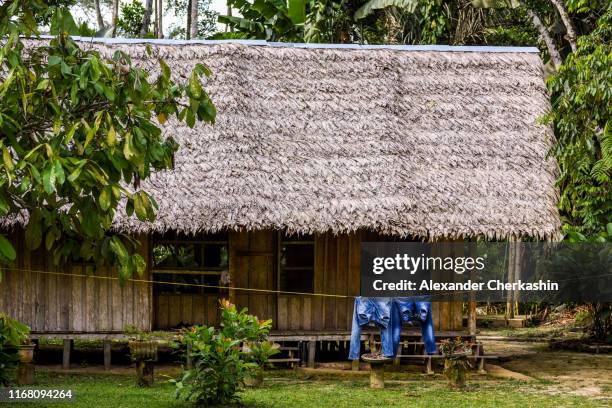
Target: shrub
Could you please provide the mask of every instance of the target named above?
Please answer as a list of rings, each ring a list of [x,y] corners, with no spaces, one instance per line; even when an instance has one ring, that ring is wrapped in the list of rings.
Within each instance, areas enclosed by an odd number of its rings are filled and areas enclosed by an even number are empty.
[[[189,344],[191,348],[190,356],[193,363],[193,367],[185,371],[181,379],[174,382],[176,386],[176,397],[202,405],[226,404],[239,399],[237,394],[244,385],[245,378],[261,369],[274,349],[267,340],[271,326],[271,320],[265,321],[259,321],[256,316],[249,315],[246,308],[238,311],[236,306],[227,301],[221,301],[221,324],[218,330],[213,327],[197,326],[183,332],[180,343],[173,346],[185,350]]]
[[[14,371],[19,362],[18,347],[27,339],[29,332],[29,328],[25,325],[17,321],[10,318],[5,314],[0,314],[0,385],[5,386],[9,384],[13,376]]]

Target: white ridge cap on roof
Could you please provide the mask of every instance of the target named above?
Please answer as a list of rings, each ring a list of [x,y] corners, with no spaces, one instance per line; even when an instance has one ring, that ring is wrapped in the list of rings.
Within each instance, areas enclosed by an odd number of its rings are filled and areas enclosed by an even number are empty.
[[[500,53],[539,53],[538,47],[517,47],[495,46],[461,46],[439,45],[372,45],[350,44],[335,44],[301,43],[269,42],[264,40],[241,40],[237,39],[227,40],[186,40],[164,39],[119,38],[109,38],[91,37],[71,36],[75,41],[93,42],[109,44],[148,44],[171,45],[195,45],[199,44],[208,45],[231,43],[254,46],[259,46],[303,48],[342,49],[372,50],[383,49],[405,51],[424,51],[447,52],[477,52]],[[43,35],[42,38],[53,38],[53,36]]]

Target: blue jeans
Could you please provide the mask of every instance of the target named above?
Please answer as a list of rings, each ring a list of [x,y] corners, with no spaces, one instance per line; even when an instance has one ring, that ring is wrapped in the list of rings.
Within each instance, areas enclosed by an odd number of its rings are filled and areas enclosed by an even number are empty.
[[[425,346],[425,350],[427,354],[437,354],[437,349],[435,339],[431,309],[431,303],[424,298],[417,297],[413,298],[393,298],[393,305],[392,320],[394,324],[393,331],[393,341],[395,354],[397,354],[400,341],[402,324],[417,320],[420,324],[422,332],[422,340]]]
[[[355,299],[350,343],[349,360],[360,360],[361,339],[362,327],[370,323],[374,323],[381,330],[382,355],[391,358],[395,356],[397,348],[394,344],[394,321],[392,321],[392,313],[394,309],[393,303],[391,298],[373,298],[357,297]]]

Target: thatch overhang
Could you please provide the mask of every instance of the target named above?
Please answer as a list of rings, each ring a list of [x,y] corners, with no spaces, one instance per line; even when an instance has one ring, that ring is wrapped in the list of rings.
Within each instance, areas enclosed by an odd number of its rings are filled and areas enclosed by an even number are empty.
[[[89,43],[109,58],[117,48],[129,53],[136,64],[158,73],[157,56],[165,58],[175,74],[186,77],[197,62],[207,64],[213,73],[206,86],[219,112],[216,125],[197,124],[194,130],[170,120],[164,130],[176,138],[181,147],[176,156],[174,170],[157,173],[141,185],[154,196],[160,205],[156,223],[145,223],[117,214],[116,227],[133,232],[160,232],[171,230],[193,234],[228,229],[253,229],[274,228],[303,233],[330,231],[341,233],[365,229],[402,236],[417,236],[429,239],[475,237],[504,238],[510,236],[557,237],[560,229],[555,161],[547,155],[553,141],[552,129],[537,122],[551,108],[543,77],[543,65],[535,48],[303,46],[260,42],[191,42],[151,41],[153,56],[148,55],[144,41],[117,40]]]

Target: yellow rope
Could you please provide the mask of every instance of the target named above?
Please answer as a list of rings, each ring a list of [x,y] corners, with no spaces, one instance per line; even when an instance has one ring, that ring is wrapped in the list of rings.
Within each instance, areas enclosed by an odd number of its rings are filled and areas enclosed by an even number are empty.
[[[284,294],[312,296],[343,298],[353,298],[356,296],[319,293],[296,292],[266,289],[248,288],[214,285],[187,283],[172,282],[152,280],[142,279],[135,279],[131,278],[125,280],[129,282],[142,283],[149,283],[170,285],[208,288],[217,289],[223,289],[243,291],[260,292],[279,294]],[[4,269],[17,271],[60,276],[101,279],[108,280],[119,280],[119,278],[115,277],[92,275],[66,273],[64,272],[56,272],[26,269],[6,267]]]
[[[161,284],[178,286],[199,287],[203,288],[220,289],[234,290],[250,292],[259,292],[275,294],[282,294],[306,296],[315,296],[331,298],[341,298],[345,299],[358,297],[357,296],[320,293],[314,293],[274,290],[268,289],[247,288],[227,286],[187,283],[183,283],[131,278],[125,280],[129,282]],[[5,267],[0,269],[12,270],[17,271],[60,276],[114,280],[119,281],[120,279],[115,277],[67,273],[25,269],[10,267]],[[612,274],[602,274],[590,277],[579,277],[564,279],[556,282],[592,279],[608,276],[612,276]],[[458,295],[471,292],[469,291],[450,291],[437,295],[429,295],[433,300],[436,296],[445,297],[453,295]]]

